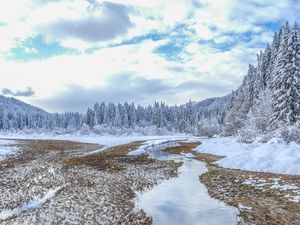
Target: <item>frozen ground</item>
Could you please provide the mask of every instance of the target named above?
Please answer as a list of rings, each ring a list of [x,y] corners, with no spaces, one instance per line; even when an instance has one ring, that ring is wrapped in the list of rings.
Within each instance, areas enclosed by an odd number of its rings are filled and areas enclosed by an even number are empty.
[[[130,224],[134,221],[144,221],[147,225],[152,221],[141,211],[136,213],[132,213],[134,192],[145,187],[151,187],[161,180],[169,178],[174,170],[174,162],[145,160],[142,156],[150,150],[160,150],[164,148],[177,146],[181,142],[191,143],[197,141],[203,142],[195,150],[202,153],[207,153],[226,157],[215,163],[223,167],[253,171],[300,175],[300,146],[294,143],[286,144],[277,139],[273,139],[267,143],[258,143],[246,144],[238,143],[235,138],[217,138],[207,139],[181,135],[173,136],[110,136],[42,135],[36,136],[10,136],[10,138],[41,139],[37,140],[12,141],[0,140],[0,189],[0,224],[31,224],[60,223],[76,224],[86,221],[99,224],[116,224],[120,221],[124,224]],[[255,182],[245,178],[236,184],[237,190],[242,185],[250,186],[254,191],[281,193],[287,201],[298,204],[300,199],[299,182],[268,180],[256,179]],[[133,142],[136,141],[146,141],[138,142],[133,146],[129,145],[126,153],[118,158],[103,159],[101,155],[108,148]],[[100,144],[103,146],[76,143],[63,141],[45,141],[50,140],[69,140]],[[65,167],[65,161],[75,157],[75,164],[70,167]],[[184,156],[190,159],[198,154],[192,154],[185,151]],[[249,204],[244,204],[240,206],[248,208]],[[104,168],[100,167],[99,163],[104,163]],[[140,157],[140,161],[131,161]],[[7,157],[13,153],[15,157]],[[226,181],[222,178],[220,182]]]
[[[9,156],[14,155],[16,155],[19,151],[19,147],[18,149],[15,145],[16,143],[15,141],[7,140],[1,140],[0,138],[0,161],[3,160]]]
[[[23,135],[16,133],[6,133],[5,136],[0,136],[4,138],[14,138],[31,139],[33,138],[43,140],[68,140],[89,143],[97,143],[105,146],[87,154],[92,154],[97,153],[111,147],[129,143],[136,141],[148,140],[146,143],[135,151],[130,153],[130,155],[139,155],[145,153],[145,150],[153,145],[159,145],[174,140],[183,140],[192,142],[196,140],[201,140],[202,144],[196,150],[203,153],[213,154],[226,157],[217,162],[218,165],[228,168],[262,172],[271,172],[276,173],[300,175],[300,169],[299,165],[300,161],[300,145],[293,143],[287,144],[275,138],[266,143],[261,143],[255,142],[251,144],[238,143],[234,137],[221,138],[213,138],[209,139],[205,138],[199,138],[185,135],[165,136],[145,136],[141,135],[123,136],[107,136],[70,134],[62,135],[51,135],[43,133],[33,135]],[[13,154],[17,152],[17,149],[13,148],[7,148],[0,143],[0,160],[9,154]]]
[[[12,133],[14,132],[9,133],[0,133],[0,138],[8,139],[26,139],[49,140],[63,140],[76,141],[86,143],[94,143],[103,145],[106,147],[111,147],[130,143],[136,141],[152,140],[163,141],[184,139],[188,139],[192,140],[194,137],[187,135],[159,135],[161,136],[155,135],[151,136],[139,135],[132,135],[110,136],[111,135],[104,136],[92,134],[87,135],[71,134],[60,135],[52,134],[52,135],[45,133],[24,134],[20,133]]]
[[[300,181],[299,176],[268,173],[254,172],[230,169],[216,166],[212,164],[208,164],[209,171],[201,176],[200,179],[208,188],[210,195],[228,204],[239,208],[240,214],[245,223],[240,224],[283,224],[300,225],[300,214],[299,193]]]
[[[298,203],[300,200],[300,190],[298,186],[297,187],[298,184],[289,183],[287,182],[282,178],[276,178],[260,179],[256,179],[250,178],[245,180],[242,184],[248,185],[253,187],[256,189],[264,192],[272,190],[277,190],[281,192],[285,191],[285,197],[290,201]]]
[[[82,157],[85,153],[94,151],[100,146],[63,141],[44,141],[27,140],[18,142],[18,146],[22,150],[22,154],[4,159],[0,164],[0,224],[106,224],[150,224],[151,220],[141,211],[135,213],[132,211],[134,192],[149,188],[161,180],[176,175],[177,165],[173,162],[165,162],[136,157],[132,158],[126,156],[127,152],[139,146],[139,144],[117,147],[115,152],[111,150],[97,155]]]
[[[284,174],[300,175],[300,145],[295,143],[287,144],[275,138],[266,143],[261,143],[255,142],[251,144],[238,143],[235,138],[229,137],[224,138],[215,138],[203,140],[203,144],[196,148],[197,152],[212,154],[226,157],[216,162],[220,166],[227,168],[239,169],[244,170],[262,172],[268,172]]]
[[[163,144],[173,140],[183,140],[192,142],[196,140],[201,140],[202,144],[196,150],[203,153],[213,154],[226,157],[217,162],[218,165],[228,168],[262,172],[269,172],[287,174],[300,175],[300,169],[299,165],[300,161],[300,145],[293,143],[287,144],[275,138],[266,143],[261,143],[255,142],[251,144],[238,143],[234,137],[221,138],[213,138],[209,139],[203,138],[199,138],[185,135],[165,136],[144,136],[140,135],[132,136],[112,136],[84,135],[71,134],[61,135],[51,135],[42,133],[38,135],[22,135],[15,133],[7,134],[7,132],[3,138],[16,138],[31,139],[33,138],[43,140],[68,140],[89,143],[97,143],[105,146],[88,153],[86,154],[92,154],[97,153],[111,147],[129,143],[136,141],[148,140],[146,143],[135,151],[130,153],[130,155],[139,155],[145,153],[145,150],[153,145]],[[15,147],[8,148],[0,143],[0,160],[9,154],[14,154],[18,151]]]
[[[40,198],[36,198],[36,197],[32,200],[23,204],[22,206],[12,209],[3,210],[0,214],[0,221],[3,220],[1,221],[14,217],[16,217],[22,213],[33,209],[40,208],[48,201],[55,196],[55,194],[62,188],[60,187],[57,188],[53,190],[51,188],[44,196]]]

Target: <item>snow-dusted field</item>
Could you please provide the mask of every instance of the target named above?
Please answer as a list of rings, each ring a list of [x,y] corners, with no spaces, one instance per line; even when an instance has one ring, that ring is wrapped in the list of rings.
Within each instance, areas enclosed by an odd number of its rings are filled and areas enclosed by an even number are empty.
[[[94,224],[132,224],[132,220],[138,223],[149,224],[149,218],[141,211],[136,213],[131,210],[135,207],[132,200],[135,192],[154,185],[160,180],[165,179],[176,174],[177,165],[172,162],[168,162],[149,160],[139,160],[135,158],[131,159],[124,157],[121,153],[121,157],[107,155],[107,158],[98,154],[87,158],[82,157],[88,152],[93,152],[99,146],[62,141],[41,141],[30,140],[26,141],[18,141],[18,145],[22,150],[21,154],[4,159],[0,164],[0,224],[83,224],[87,223]],[[109,143],[112,145],[125,140],[119,140]],[[127,148],[134,149],[132,144]],[[103,168],[101,162],[108,167]],[[126,141],[130,142],[129,137]]]
[[[15,155],[19,152],[19,148],[18,148],[15,146],[13,146],[17,143],[16,142],[11,140],[1,140],[0,138],[0,161],[5,159],[6,158],[10,156]]]
[[[119,135],[121,136],[104,135],[106,136],[88,134],[90,135],[69,134],[61,135],[42,133],[25,134],[23,133],[15,133],[13,132],[9,133],[0,133],[0,138],[7,139],[26,139],[49,140],[63,140],[76,141],[86,143],[95,143],[103,145],[107,147],[111,147],[130,143],[135,141],[158,140],[173,140],[186,139],[190,139],[194,136],[186,135],[154,135],[150,136],[140,135]]]
[[[10,138],[23,138],[23,141],[7,140],[0,140],[0,184],[0,223],[5,224],[23,224],[62,223],[77,224],[83,221],[91,221],[98,224],[113,224],[124,220],[124,224],[129,224],[132,219],[142,221],[147,220],[147,216],[141,212],[135,213],[131,210],[135,207],[132,201],[135,191],[147,186],[154,186],[158,181],[168,178],[175,167],[165,161],[133,162],[124,160],[124,155],[117,161],[122,171],[109,171],[80,164],[66,168],[65,162],[75,157],[89,157],[92,161],[103,151],[112,147],[139,141],[135,147],[129,147],[125,157],[134,156],[140,156],[152,150],[178,146],[179,142],[203,142],[195,150],[202,153],[207,153],[226,157],[215,163],[223,167],[253,171],[300,175],[300,145],[293,143],[287,144],[277,139],[273,139],[267,143],[258,143],[246,144],[238,143],[235,138],[202,138],[182,135],[166,136],[91,136],[69,135],[42,135],[32,137],[11,135]],[[299,191],[298,186],[288,186],[284,183],[268,182],[246,180],[250,186],[275,190],[287,189],[294,193],[286,197],[291,201],[299,202]],[[95,143],[88,148],[89,144],[70,143],[67,141],[75,141],[87,143]],[[185,153],[185,157],[195,157],[190,153]],[[22,145],[27,143],[27,147],[23,148]]]
[[[284,174],[300,175],[300,145],[295,143],[287,144],[280,140],[275,138],[266,143],[253,142],[252,144],[238,143],[235,138],[229,137],[224,138],[218,138],[206,139],[196,150],[202,153],[207,153],[226,157],[216,162],[219,165],[223,167],[237,169],[261,172],[268,172]]]
[[[300,202],[300,190],[298,186],[294,184],[285,184],[285,180],[281,178],[270,178],[266,180],[267,179],[256,179],[250,178],[243,182],[243,184],[251,186],[262,191],[267,191],[271,189],[281,191],[290,191],[290,193],[284,196],[290,201],[295,202],[297,203]]]
[[[0,138],[27,139],[50,140],[67,140],[88,143],[95,143],[103,145],[105,146],[87,154],[97,153],[111,147],[130,143],[136,141],[146,141],[142,146],[135,151],[130,153],[130,155],[139,155],[145,153],[145,150],[153,145],[159,145],[174,140],[197,141],[202,141],[202,144],[196,150],[203,153],[207,153],[225,157],[217,162],[218,165],[228,168],[262,172],[269,172],[285,174],[300,175],[300,169],[299,165],[300,161],[300,145],[295,143],[287,144],[280,140],[275,138],[266,143],[255,142],[251,144],[239,143],[235,137],[202,138],[185,135],[144,136],[143,135],[117,136],[82,135],[73,134],[59,135],[51,135],[42,133],[31,135],[27,135],[15,133],[7,134],[6,132],[5,136],[0,136]],[[6,145],[14,143],[12,141],[0,140],[0,159],[18,152],[17,148],[12,146],[8,148]]]

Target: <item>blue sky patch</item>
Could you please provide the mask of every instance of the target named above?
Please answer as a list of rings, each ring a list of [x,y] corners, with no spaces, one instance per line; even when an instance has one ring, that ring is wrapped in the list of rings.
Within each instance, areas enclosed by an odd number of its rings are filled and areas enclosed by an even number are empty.
[[[191,43],[190,36],[185,33],[190,32],[194,32],[188,28],[186,24],[179,24],[171,31],[171,35],[166,35],[166,36],[170,41],[166,44],[157,48],[155,52],[159,54],[164,56],[167,60],[179,62],[183,62],[183,58],[180,56],[184,53],[184,49],[187,45]]]
[[[233,42],[217,43],[216,43],[212,40],[201,40],[197,43],[201,45],[206,45],[212,47],[212,48],[217,49],[223,52],[231,50],[235,45],[237,44]]]
[[[283,21],[270,22],[262,24],[262,26],[266,28],[267,29],[275,31],[279,31],[280,27],[287,21],[281,20]],[[290,26],[292,25],[294,24],[290,24]]]
[[[29,38],[22,42],[17,45],[16,47],[12,48],[10,53],[8,57],[10,60],[23,61],[29,61],[39,59],[46,59],[53,56],[68,54],[74,54],[79,53],[76,51],[78,50],[65,48],[58,44],[59,43],[51,42],[51,43],[46,41],[42,36],[37,36],[35,37]]]
[[[150,34],[139,36],[134,37],[130,39],[122,41],[122,42],[116,44],[112,44],[105,47],[94,47],[86,50],[85,53],[90,54],[91,54],[100,49],[105,48],[111,48],[126,45],[135,45],[140,43],[146,40],[158,41],[161,40],[166,39],[168,36],[168,34],[160,33],[150,33]]]
[[[180,55],[182,51],[183,47],[183,46],[178,44],[175,42],[171,41],[171,42],[165,45],[161,46],[155,50],[155,52],[162,55],[167,59],[173,61],[180,61],[181,59]]]

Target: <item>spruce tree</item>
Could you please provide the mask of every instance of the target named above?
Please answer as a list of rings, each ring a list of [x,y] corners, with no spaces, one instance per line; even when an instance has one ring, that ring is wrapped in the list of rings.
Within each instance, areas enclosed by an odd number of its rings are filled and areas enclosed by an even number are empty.
[[[291,125],[297,122],[300,112],[300,101],[299,86],[300,68],[299,55],[300,51],[299,40],[299,29],[296,23],[294,27],[290,33],[287,23],[283,28],[280,45],[278,52],[277,59],[275,67],[275,74],[273,78],[271,86],[273,94],[272,99],[272,105],[273,113],[271,122],[274,127],[277,127],[279,121],[281,121]]]

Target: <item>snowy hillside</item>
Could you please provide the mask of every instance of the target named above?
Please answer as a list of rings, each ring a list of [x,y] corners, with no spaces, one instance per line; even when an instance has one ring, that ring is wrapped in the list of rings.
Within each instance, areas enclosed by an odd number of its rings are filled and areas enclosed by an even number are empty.
[[[80,117],[79,113],[52,114],[45,111],[41,109],[25,103],[14,98],[10,98],[6,97],[0,95],[0,130],[4,130],[15,129],[17,130],[22,129],[32,129],[43,128],[47,129],[62,128],[67,128],[70,126],[75,126],[80,124]]]
[[[47,112],[41,109],[25,103],[21,101],[11,97],[10,98],[6,97],[0,95],[0,107],[2,111],[10,111],[25,112],[33,114],[34,113],[46,114]]]

